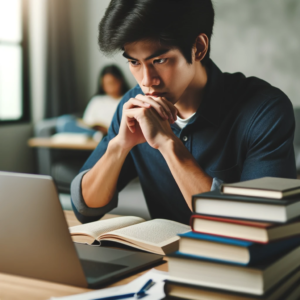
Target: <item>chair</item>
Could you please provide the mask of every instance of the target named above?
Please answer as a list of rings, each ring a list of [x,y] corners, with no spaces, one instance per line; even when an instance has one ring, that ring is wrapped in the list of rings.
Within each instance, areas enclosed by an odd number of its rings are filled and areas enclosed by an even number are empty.
[[[41,148],[37,148],[37,154],[38,170],[39,174],[49,175],[52,176],[56,183],[59,192],[70,194],[70,185],[72,180],[78,173],[80,169],[91,153],[91,150],[81,150],[59,149]],[[56,126],[57,118],[53,118],[51,119],[47,119],[37,122],[34,127],[34,131],[35,137],[51,137],[56,131]]]

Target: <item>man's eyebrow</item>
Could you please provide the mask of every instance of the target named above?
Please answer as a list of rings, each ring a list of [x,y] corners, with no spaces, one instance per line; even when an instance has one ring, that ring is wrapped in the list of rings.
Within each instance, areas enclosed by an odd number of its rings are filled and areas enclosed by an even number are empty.
[[[130,56],[124,51],[122,55],[126,58],[129,59],[134,60],[138,60]]]
[[[170,51],[170,49],[160,49],[156,51],[152,54],[146,58],[145,57],[145,61],[153,58],[164,54]],[[137,61],[139,59],[134,58],[130,56],[124,51],[122,55],[126,58],[129,59]]]

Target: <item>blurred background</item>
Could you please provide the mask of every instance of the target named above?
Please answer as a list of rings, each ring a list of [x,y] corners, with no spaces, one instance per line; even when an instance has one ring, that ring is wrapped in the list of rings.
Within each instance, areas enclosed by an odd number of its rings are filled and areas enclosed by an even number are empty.
[[[68,181],[81,163],[90,152],[85,151],[74,158],[78,166],[69,172],[66,166],[54,168],[56,157],[70,157],[70,152],[64,155],[48,148],[28,147],[28,140],[33,137],[47,137],[55,132],[55,118],[61,115],[68,114],[81,115],[97,89],[99,71],[108,64],[117,65],[122,71],[129,86],[133,87],[136,83],[128,68],[126,61],[120,53],[110,58],[103,57],[97,46],[98,25],[110,0],[0,0],[0,170],[35,173],[46,173],[68,177],[61,189],[62,194],[68,192]],[[215,14],[215,25],[212,40],[211,57],[223,72],[241,72],[248,76],[256,76],[283,90],[292,102],[297,116],[300,105],[300,36],[300,0],[214,0]],[[300,139],[300,131],[296,131],[296,140]],[[63,182],[64,178],[56,179]],[[43,162],[48,165],[40,166]]]

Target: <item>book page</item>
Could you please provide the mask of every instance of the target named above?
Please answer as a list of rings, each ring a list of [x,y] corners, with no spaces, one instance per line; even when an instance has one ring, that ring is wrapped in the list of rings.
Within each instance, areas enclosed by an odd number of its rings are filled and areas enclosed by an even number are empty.
[[[164,244],[168,240],[172,238],[177,237],[177,234],[186,232],[191,230],[190,226],[173,221],[162,219],[154,219],[140,224],[116,230],[110,232],[110,234],[122,236],[129,237],[136,240],[142,241],[146,243],[157,244]]]
[[[101,220],[81,225],[74,226],[69,228],[71,235],[79,235],[77,234],[89,235],[96,239],[102,234],[121,228],[144,222],[145,220],[139,217],[131,216],[125,216],[121,217],[118,217],[105,220]]]

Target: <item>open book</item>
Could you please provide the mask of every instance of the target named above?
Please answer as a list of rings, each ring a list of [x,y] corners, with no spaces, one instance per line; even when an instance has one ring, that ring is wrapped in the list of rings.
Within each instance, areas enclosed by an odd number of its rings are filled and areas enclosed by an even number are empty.
[[[90,141],[94,141],[92,140],[96,138],[92,137],[87,134],[83,133],[67,133],[69,132],[63,133],[57,133],[51,136],[51,142],[55,144],[74,144],[83,145]],[[101,132],[98,132],[97,140],[99,141],[102,139],[103,135]]]
[[[91,128],[100,131],[106,131],[106,133],[107,133],[109,126],[109,125],[111,121],[106,122],[102,122],[102,123],[98,121],[97,122],[89,123],[86,122],[82,119],[78,119],[77,122],[80,127],[87,128]]]
[[[156,219],[148,221],[138,217],[128,216],[124,216],[115,218],[93,222],[86,224],[70,227],[69,229],[72,238],[74,242],[91,244],[95,242],[108,241],[116,242],[142,250],[158,254],[164,255],[178,250],[179,244],[179,237],[177,234],[186,232],[191,230],[189,226],[173,221],[162,219]]]

